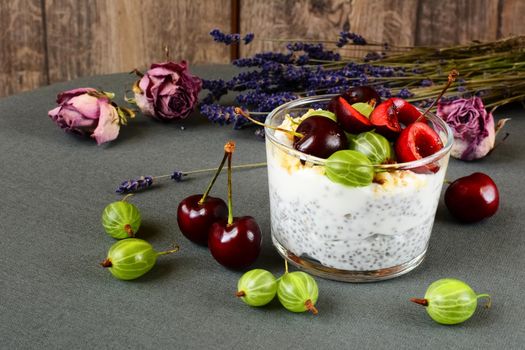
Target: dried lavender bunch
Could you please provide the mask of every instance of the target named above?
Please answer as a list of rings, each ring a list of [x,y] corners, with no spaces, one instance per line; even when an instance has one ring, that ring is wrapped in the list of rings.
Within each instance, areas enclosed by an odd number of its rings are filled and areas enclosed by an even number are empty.
[[[251,123],[235,114],[233,108],[219,105],[221,97],[231,91],[239,92],[234,103],[249,111],[256,119],[263,120],[269,112],[279,105],[300,97],[343,92],[352,86],[371,85],[385,98],[396,96],[404,98],[422,107],[428,107],[439,92],[439,87],[447,81],[447,72],[454,68],[462,72],[462,77],[444,96],[443,101],[451,101],[459,98],[480,97],[490,106],[498,106],[509,102],[525,100],[525,35],[486,43],[475,43],[444,48],[424,47],[403,47],[371,42],[356,33],[341,32],[337,41],[290,41],[283,39],[273,41],[285,42],[286,52],[261,52],[250,57],[238,59],[232,62],[236,66],[252,69],[241,72],[229,80],[206,80],[203,87],[210,92],[200,105],[201,114],[219,125],[232,124],[237,129]],[[360,58],[351,58],[351,53],[356,53],[355,48],[369,50]]]

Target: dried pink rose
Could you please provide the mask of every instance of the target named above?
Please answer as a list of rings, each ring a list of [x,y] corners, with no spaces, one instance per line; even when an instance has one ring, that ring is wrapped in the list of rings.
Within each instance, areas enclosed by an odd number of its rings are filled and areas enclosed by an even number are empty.
[[[92,137],[99,144],[114,140],[118,136],[120,127],[119,118],[119,114],[116,107],[111,104],[110,93],[105,93],[89,87],[87,88],[80,88],[62,92],[58,94],[57,99],[59,106],[53,109],[48,112],[49,117],[61,128],[68,132]]]
[[[152,64],[150,68],[135,85],[133,89],[135,96],[135,102],[142,112],[147,115],[163,120],[185,119],[193,110],[198,100],[198,95],[202,86],[202,82],[200,78],[191,74],[188,69],[188,65],[186,61],[181,61],[180,63],[172,62],[167,62],[156,64]]]
[[[453,131],[454,137],[454,144],[451,151],[451,155],[462,160],[473,160],[481,158],[487,155],[494,147],[496,132],[505,124],[500,122],[496,128],[492,113],[488,113],[485,108],[481,99],[477,97],[467,99],[459,99],[452,101],[438,104],[437,115],[447,122]]]

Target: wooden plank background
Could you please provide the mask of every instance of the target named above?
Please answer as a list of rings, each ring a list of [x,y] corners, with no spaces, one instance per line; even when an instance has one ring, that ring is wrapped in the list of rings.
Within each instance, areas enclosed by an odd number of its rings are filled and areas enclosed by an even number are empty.
[[[266,39],[304,39],[334,41],[342,29],[359,33],[370,41],[391,43],[397,45],[444,45],[479,40],[491,40],[514,34],[525,34],[525,22],[522,18],[525,8],[525,0],[265,0],[157,0],[153,1],[129,0],[0,0],[0,17],[4,20],[0,38],[0,97],[38,87],[47,84],[83,76],[128,71],[136,67],[141,68],[164,58],[163,46],[167,44],[171,49],[171,59],[187,59],[191,64],[208,63],[227,63],[238,55],[245,56],[264,50],[283,50],[284,44]],[[252,44],[233,49],[214,43],[208,33],[214,27],[227,32],[238,31],[242,33],[255,32],[256,38]]]

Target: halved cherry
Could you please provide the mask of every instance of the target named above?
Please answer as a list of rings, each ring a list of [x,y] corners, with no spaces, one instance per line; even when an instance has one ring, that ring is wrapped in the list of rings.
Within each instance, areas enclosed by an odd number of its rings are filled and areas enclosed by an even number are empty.
[[[372,130],[373,127],[368,118],[363,115],[354,108],[341,96],[336,99],[335,106],[335,112],[338,122],[341,126],[346,132],[356,134]]]
[[[398,162],[404,163],[424,158],[432,155],[444,147],[439,135],[427,124],[422,122],[416,122],[407,126],[400,134],[395,143],[395,150]],[[436,173],[439,169],[439,165],[432,163],[425,166],[416,168],[412,170],[418,173],[427,173],[431,172]]]
[[[376,105],[381,103],[381,99],[379,95],[376,90],[371,87],[367,86],[357,86],[349,89],[338,96],[334,97],[330,102],[328,106],[329,111],[335,112],[336,101],[338,97],[342,97],[351,105],[360,102],[364,103],[368,103],[374,100]]]
[[[401,127],[399,123],[398,116],[398,111],[396,106],[391,99],[390,99],[378,105],[372,112],[370,116],[370,122],[375,129],[376,132],[388,138],[392,139],[396,137],[401,131]]]
[[[398,97],[390,98],[395,105],[397,109],[398,113],[398,118],[399,122],[400,122],[406,126],[415,122],[420,117],[422,113],[415,107],[404,99]],[[427,122],[423,117],[420,121],[423,122]]]

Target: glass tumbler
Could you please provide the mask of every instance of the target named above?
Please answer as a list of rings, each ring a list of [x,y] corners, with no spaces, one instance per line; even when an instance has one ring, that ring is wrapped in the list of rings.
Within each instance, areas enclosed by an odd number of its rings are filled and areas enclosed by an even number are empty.
[[[352,187],[333,182],[325,175],[325,160],[295,150],[290,139],[285,133],[265,128],[271,217],[271,230],[272,240],[279,253],[292,264],[305,271],[324,278],[352,282],[368,282],[393,278],[411,271],[423,261],[426,253],[453,141],[452,131],[444,121],[431,114],[426,116],[426,122],[439,134],[444,147],[435,154],[413,162],[379,165],[374,165],[375,176],[372,183],[363,187]],[[313,108],[326,105],[333,95],[325,95],[299,99],[283,104],[271,112],[266,119],[266,125],[280,126],[286,115],[299,116]]]

